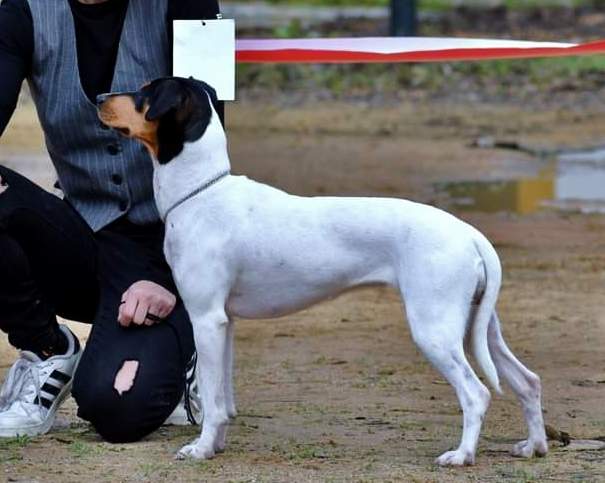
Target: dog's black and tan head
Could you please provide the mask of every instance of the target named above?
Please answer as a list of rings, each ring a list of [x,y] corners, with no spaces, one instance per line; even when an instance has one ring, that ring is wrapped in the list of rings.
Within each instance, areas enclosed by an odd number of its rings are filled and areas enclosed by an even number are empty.
[[[188,79],[173,77],[158,79],[142,87],[140,91],[102,95],[97,98],[99,117],[103,123],[127,137],[136,139],[145,145],[154,158],[161,164],[166,164],[181,153],[186,143],[196,141],[203,137],[214,116],[218,110],[218,103],[215,90],[207,84],[192,78]]]

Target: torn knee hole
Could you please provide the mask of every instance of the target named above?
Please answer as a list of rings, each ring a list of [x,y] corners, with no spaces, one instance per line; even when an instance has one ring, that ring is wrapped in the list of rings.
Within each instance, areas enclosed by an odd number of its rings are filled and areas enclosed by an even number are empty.
[[[134,383],[137,373],[139,365],[139,361],[130,360],[126,360],[121,367],[117,373],[114,382],[114,387],[120,396],[129,391],[133,387]]]
[[[0,178],[0,194],[1,194],[9,188],[8,184]]]

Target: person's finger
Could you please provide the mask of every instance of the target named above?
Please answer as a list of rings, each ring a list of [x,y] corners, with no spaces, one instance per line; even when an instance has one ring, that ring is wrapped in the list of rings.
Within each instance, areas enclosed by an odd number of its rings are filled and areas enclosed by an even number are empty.
[[[147,319],[153,323],[157,323],[162,321],[165,303],[161,301],[156,301],[150,305],[147,314]]]
[[[163,321],[163,317],[160,315],[161,311],[158,306],[151,306],[147,314],[146,319],[146,325],[153,325],[157,323],[159,323]]]
[[[160,319],[158,315],[159,311],[158,303],[157,302],[149,305],[145,315],[145,319],[144,324],[147,326],[155,325],[156,323],[160,321]]]
[[[169,316],[173,309],[174,308],[169,305],[162,305],[162,306],[158,308],[158,312],[156,314],[159,318],[164,319],[165,319]]]
[[[147,314],[149,309],[149,303],[139,300],[134,316],[132,320],[134,324],[140,325],[144,324],[146,319]]]
[[[131,324],[135,315],[138,303],[136,297],[127,297],[121,305],[120,305],[118,317],[118,321],[122,326],[127,327]]]
[[[163,319],[167,318],[172,312],[174,308],[175,304],[170,300],[165,300],[158,304],[158,308],[157,312],[153,312],[158,316]]]

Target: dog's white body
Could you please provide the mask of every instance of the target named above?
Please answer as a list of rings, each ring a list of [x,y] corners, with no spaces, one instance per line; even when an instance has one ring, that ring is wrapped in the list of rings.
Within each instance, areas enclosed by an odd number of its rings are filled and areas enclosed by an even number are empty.
[[[455,389],[464,413],[464,431],[459,449],[442,454],[438,463],[456,465],[473,463],[482,420],[489,403],[489,392],[477,377],[465,357],[464,344],[467,334],[479,363],[491,384],[499,391],[499,376],[505,379],[522,402],[530,437],[513,448],[516,455],[544,454],[547,450],[541,411],[539,378],[521,365],[503,342],[495,309],[501,274],[498,257],[485,237],[469,225],[440,210],[412,202],[393,199],[320,197],[308,198],[294,196],[240,176],[227,176],[171,212],[166,222],[165,252],[180,292],[192,320],[200,367],[198,374],[204,414],[202,437],[182,449],[179,455],[205,459],[224,449],[228,417],[235,415],[232,381],[233,317],[266,318],[289,314],[358,285],[387,284],[397,288],[403,297],[414,341]],[[225,135],[215,114],[202,139],[187,145],[179,156],[165,165],[155,164],[154,187],[159,212],[163,214],[175,203],[229,167]]]

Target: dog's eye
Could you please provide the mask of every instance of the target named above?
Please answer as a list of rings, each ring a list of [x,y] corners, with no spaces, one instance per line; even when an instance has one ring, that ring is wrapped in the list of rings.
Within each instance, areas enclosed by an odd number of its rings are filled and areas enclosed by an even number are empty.
[[[116,130],[120,133],[125,136],[129,136],[130,134],[130,129],[128,128],[116,128]]]

